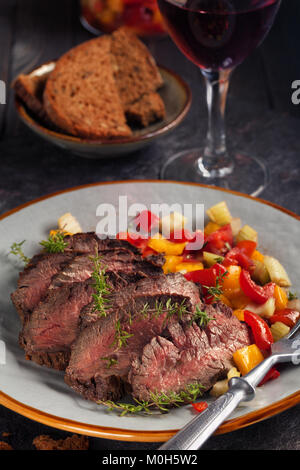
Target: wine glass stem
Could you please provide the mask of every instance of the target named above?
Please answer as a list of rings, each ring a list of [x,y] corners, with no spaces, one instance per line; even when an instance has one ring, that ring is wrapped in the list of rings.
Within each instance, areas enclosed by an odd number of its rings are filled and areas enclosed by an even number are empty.
[[[213,71],[202,70],[206,85],[206,95],[208,110],[208,130],[206,140],[206,144],[203,155],[197,162],[198,168],[202,175],[208,178],[223,177],[231,173],[234,165],[232,160],[227,153],[226,143],[225,120],[225,108],[231,70]]]

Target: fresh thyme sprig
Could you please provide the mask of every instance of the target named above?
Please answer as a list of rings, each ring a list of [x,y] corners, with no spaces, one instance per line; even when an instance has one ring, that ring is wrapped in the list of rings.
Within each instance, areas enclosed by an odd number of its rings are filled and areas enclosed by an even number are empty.
[[[108,307],[110,302],[108,297],[110,293],[110,288],[107,282],[106,269],[102,266],[101,259],[97,253],[95,256],[90,258],[94,264],[94,270],[91,275],[94,282],[93,287],[95,289],[95,293],[92,294],[94,306],[93,304],[93,312],[98,312],[98,316],[106,316]]]
[[[118,348],[119,349],[124,346],[127,346],[127,340],[134,335],[132,334],[131,334],[125,330],[123,330],[121,324],[120,320],[117,320],[115,326],[115,336],[112,346],[116,345]]]
[[[141,401],[135,398],[134,399],[135,404],[127,403],[117,403],[109,400],[107,401],[98,401],[97,403],[107,406],[110,411],[115,409],[121,411],[120,416],[123,416],[129,413],[133,414],[140,413],[152,414],[152,410],[158,410],[162,413],[168,413],[171,407],[178,407],[185,404],[194,402],[197,398],[203,394],[205,388],[200,384],[195,383],[193,384],[189,384],[185,389],[178,393],[172,391],[167,393],[150,393],[150,399],[147,401]]]
[[[61,232],[57,232],[54,234],[49,236],[48,240],[44,240],[39,244],[49,253],[60,253],[64,252],[68,244],[67,243],[64,239],[66,235],[65,233]]]
[[[166,313],[166,321],[173,316],[176,315],[179,320],[181,320],[184,314],[189,314],[190,312],[186,305],[185,299],[180,303],[177,302],[173,303],[171,297],[165,302],[156,300],[154,307],[150,307],[149,303],[144,304],[143,308],[139,313],[142,318],[148,318],[149,315],[154,318],[158,318],[162,314]]]
[[[106,361],[107,362],[106,364],[106,368],[109,369],[113,366],[117,364],[117,359],[110,357],[102,357],[101,359],[102,361]]]
[[[289,301],[293,300],[298,299],[298,295],[296,293],[292,293],[290,290],[288,293],[288,301]]]
[[[208,325],[209,321],[214,320],[214,317],[209,317],[205,311],[201,311],[201,310],[197,304],[196,309],[196,310],[190,322],[190,325],[194,322],[198,323],[199,326],[203,328],[204,328]]]
[[[23,241],[18,243],[16,242],[11,245],[9,253],[19,257],[24,263],[26,265],[29,263],[30,259],[29,257],[25,256],[25,255],[22,249],[22,245],[26,242],[25,241],[24,239]]]
[[[224,278],[228,273],[227,269],[224,273],[219,272],[219,273],[216,278],[216,285],[214,286],[202,286],[205,287],[207,290],[208,298],[213,300],[216,301],[220,300],[220,297],[223,293],[222,286],[221,288],[222,284]]]

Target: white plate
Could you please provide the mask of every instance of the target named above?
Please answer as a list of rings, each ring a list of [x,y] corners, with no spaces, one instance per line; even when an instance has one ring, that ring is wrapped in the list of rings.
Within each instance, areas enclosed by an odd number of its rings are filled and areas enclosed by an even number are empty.
[[[162,441],[168,438],[190,420],[194,414],[191,406],[174,409],[168,415],[154,416],[126,416],[122,418],[100,406],[82,399],[64,383],[63,373],[42,367],[25,360],[23,351],[18,345],[18,334],[21,326],[16,312],[10,300],[10,293],[15,289],[19,271],[23,267],[8,253],[12,243],[26,239],[25,252],[31,257],[38,249],[38,242],[46,237],[49,229],[56,227],[58,217],[66,212],[70,212],[78,218],[84,231],[94,230],[99,219],[96,215],[96,208],[101,203],[111,203],[118,206],[118,196],[127,195],[129,204],[133,202],[145,203],[148,207],[152,203],[204,203],[206,208],[222,200],[226,200],[233,215],[240,217],[259,232],[259,248],[276,256],[286,266],[296,291],[298,287],[300,241],[299,236],[299,217],[269,203],[240,194],[218,189],[194,184],[151,181],[124,182],[95,184],[69,190],[27,204],[5,214],[0,219],[0,338],[6,347],[6,363],[0,366],[0,403],[30,418],[48,425],[75,432],[113,439],[141,441]],[[251,424],[292,406],[300,401],[300,370],[295,366],[286,366],[283,371],[280,378],[258,389],[256,398],[252,402],[241,405],[222,426],[218,432],[225,432]]]

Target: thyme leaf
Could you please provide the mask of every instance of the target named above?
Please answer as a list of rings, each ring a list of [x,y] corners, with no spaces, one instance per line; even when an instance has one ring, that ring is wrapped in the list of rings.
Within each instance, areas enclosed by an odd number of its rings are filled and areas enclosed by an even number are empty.
[[[228,273],[227,269],[224,273],[220,273],[222,272],[220,270],[219,273],[216,278],[216,285],[214,286],[202,286],[205,287],[207,290],[208,298],[213,300],[215,301],[219,301],[220,299],[220,297],[223,293],[222,287],[222,283],[224,278]]]
[[[197,322],[198,323],[200,327],[204,328],[208,325],[209,321],[214,320],[214,317],[209,317],[205,311],[200,311],[202,310],[198,307],[200,306],[196,306],[196,310],[190,322],[190,326],[193,322]]]
[[[296,293],[292,293],[290,290],[288,293],[288,301],[289,301],[293,300],[298,299],[298,295]]]
[[[46,252],[51,253],[60,253],[64,252],[64,251],[67,246],[67,241],[66,243],[64,239],[66,235],[66,234],[62,232],[57,232],[54,234],[49,236],[48,240],[44,240],[40,242],[40,245],[44,248]]]
[[[124,346],[127,346],[127,340],[134,335],[132,334],[131,334],[125,330],[123,330],[121,324],[120,320],[117,320],[115,326],[115,336],[112,346],[116,345],[119,349]]]
[[[107,361],[106,368],[109,369],[113,366],[118,363],[117,359],[110,357],[101,357],[102,362],[103,361]]]
[[[91,275],[94,282],[92,287],[95,289],[95,293],[92,294],[94,304],[93,307],[93,312],[98,312],[99,317],[107,315],[107,309],[109,306],[109,302],[108,296],[110,293],[110,288],[107,282],[106,269],[102,266],[101,259],[97,253],[95,256],[90,258],[94,264],[94,270]]]
[[[186,386],[185,389],[177,393],[172,391],[163,393],[157,393],[151,392],[149,401],[141,401],[135,398],[134,399],[135,404],[127,403],[117,403],[109,400],[107,401],[98,401],[97,403],[108,407],[109,411],[116,410],[120,411],[120,416],[123,416],[129,413],[133,414],[140,413],[152,414],[153,410],[157,410],[163,413],[169,412],[170,407],[178,407],[188,403],[194,402],[198,397],[202,395],[205,389],[201,384],[194,383]]]
[[[29,257],[25,256],[24,252],[23,251],[22,246],[25,242],[27,240],[23,240],[23,241],[18,243],[16,242],[11,245],[9,253],[19,257],[24,264],[26,265],[29,263],[30,259]]]

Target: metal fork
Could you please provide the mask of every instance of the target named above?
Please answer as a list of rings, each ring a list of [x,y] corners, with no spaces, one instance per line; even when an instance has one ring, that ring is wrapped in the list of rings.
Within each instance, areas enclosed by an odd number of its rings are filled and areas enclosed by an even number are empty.
[[[300,328],[300,320],[297,325],[283,338],[272,345],[271,351],[271,355],[243,377],[234,377],[229,382],[229,390],[212,403],[173,437],[159,448],[159,450],[198,450],[203,444],[242,401],[251,401],[255,396],[255,387],[259,384],[271,367],[280,362],[292,362],[296,365],[300,364],[300,334],[295,335]]]

